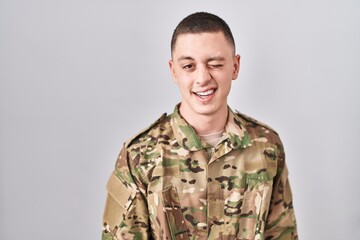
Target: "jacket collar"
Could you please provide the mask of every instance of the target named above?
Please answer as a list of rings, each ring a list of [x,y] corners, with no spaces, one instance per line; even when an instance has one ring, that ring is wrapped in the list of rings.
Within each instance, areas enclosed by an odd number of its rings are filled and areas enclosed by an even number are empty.
[[[215,152],[224,144],[228,150],[241,148],[245,148],[251,145],[251,140],[249,135],[242,120],[232,111],[230,107],[228,107],[228,118],[223,135],[220,139],[218,144],[215,148]],[[171,125],[175,136],[180,146],[187,150],[192,151],[196,151],[211,147],[211,146],[204,142],[197,134],[194,128],[180,115],[179,109],[180,103],[175,108],[171,116]]]

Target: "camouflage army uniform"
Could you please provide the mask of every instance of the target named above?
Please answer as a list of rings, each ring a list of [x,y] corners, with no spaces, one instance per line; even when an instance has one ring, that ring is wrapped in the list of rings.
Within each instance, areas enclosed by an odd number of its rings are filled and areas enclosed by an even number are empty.
[[[297,233],[291,193],[285,161],[283,146],[277,134],[270,128],[240,113],[234,113],[229,107],[229,115],[225,130],[217,145],[213,148],[198,137],[194,130],[180,115],[176,106],[173,114],[168,116],[164,115],[146,130],[125,144],[119,155],[115,169],[109,180],[107,187],[108,193],[104,215],[103,240],[118,239],[283,239],[297,239]]]

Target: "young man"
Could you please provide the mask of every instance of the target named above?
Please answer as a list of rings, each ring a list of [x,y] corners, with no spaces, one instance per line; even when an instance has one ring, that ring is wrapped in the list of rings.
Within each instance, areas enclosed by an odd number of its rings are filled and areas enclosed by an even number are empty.
[[[103,239],[268,239],[297,239],[296,224],[283,147],[278,135],[270,128],[242,114],[233,112],[226,104],[232,81],[237,78],[240,66],[240,56],[235,54],[235,43],[228,25],[220,18],[212,14],[201,12],[190,15],[181,21],[175,30],[172,38],[171,47],[172,58],[169,62],[170,70],[174,81],[179,87],[183,99],[171,115],[164,115],[147,129],[125,143],[119,155],[115,169],[110,178],[107,186],[108,194],[104,215]]]

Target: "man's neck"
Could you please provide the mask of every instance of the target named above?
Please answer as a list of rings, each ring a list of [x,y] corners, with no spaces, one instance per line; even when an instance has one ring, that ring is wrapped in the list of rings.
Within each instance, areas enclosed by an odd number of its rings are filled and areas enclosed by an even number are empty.
[[[182,116],[195,130],[198,134],[209,134],[218,132],[223,130],[225,127],[227,121],[228,115],[228,107],[226,106],[220,109],[214,114],[205,115],[201,114],[195,114],[197,115],[184,113],[181,111],[181,107],[180,105],[179,111]]]

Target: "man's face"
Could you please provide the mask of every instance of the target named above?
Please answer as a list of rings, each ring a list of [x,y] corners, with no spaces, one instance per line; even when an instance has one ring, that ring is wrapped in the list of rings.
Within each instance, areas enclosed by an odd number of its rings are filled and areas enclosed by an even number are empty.
[[[213,116],[227,108],[227,99],[231,86],[231,82],[236,79],[239,71],[240,57],[239,55],[234,56],[234,52],[233,48],[226,39],[222,32],[214,32],[216,33],[183,34],[178,36],[175,47],[172,54],[172,58],[169,62],[169,64],[173,80],[178,84],[182,96],[182,100],[180,110],[183,116],[191,116],[195,117],[201,115],[208,115]]]

